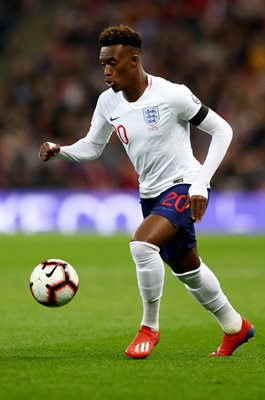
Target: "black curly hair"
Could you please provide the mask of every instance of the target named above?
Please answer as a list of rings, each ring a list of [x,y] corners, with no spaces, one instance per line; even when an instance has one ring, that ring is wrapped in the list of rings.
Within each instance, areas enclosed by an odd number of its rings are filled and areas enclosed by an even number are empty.
[[[129,27],[122,24],[118,26],[111,26],[107,28],[102,31],[99,37],[99,41],[101,46],[108,46],[121,44],[125,46],[129,46],[140,49],[142,48],[142,40],[140,34]]]

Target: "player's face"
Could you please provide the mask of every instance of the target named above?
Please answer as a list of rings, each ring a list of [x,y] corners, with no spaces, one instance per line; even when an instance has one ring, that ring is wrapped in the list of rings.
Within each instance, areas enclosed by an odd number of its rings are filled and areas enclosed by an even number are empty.
[[[112,88],[116,92],[121,90],[126,92],[131,86],[133,81],[134,81],[136,68],[139,58],[137,54],[134,49],[128,46],[118,45],[114,45],[110,46],[106,46],[101,48],[100,57],[100,61],[104,69],[104,73],[105,79],[107,86]]]

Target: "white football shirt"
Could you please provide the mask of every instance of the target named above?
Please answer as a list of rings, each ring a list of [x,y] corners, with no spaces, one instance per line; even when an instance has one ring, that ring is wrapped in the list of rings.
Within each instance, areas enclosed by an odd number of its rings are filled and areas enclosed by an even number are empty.
[[[192,183],[201,170],[201,165],[193,155],[190,139],[189,120],[195,116],[201,107],[201,103],[186,86],[172,83],[162,78],[148,75],[148,86],[140,98],[135,102],[128,102],[121,92],[115,93],[111,88],[102,93],[99,97],[93,116],[90,129],[86,137],[77,142],[79,146],[63,146],[57,158],[79,161],[85,161],[98,157],[109,139],[113,131],[117,134],[125,149],[139,176],[139,189],[141,197],[146,198],[156,197],[163,191],[172,186],[176,180],[182,179],[184,183]],[[93,150],[90,154],[90,148],[100,148],[96,157]]]

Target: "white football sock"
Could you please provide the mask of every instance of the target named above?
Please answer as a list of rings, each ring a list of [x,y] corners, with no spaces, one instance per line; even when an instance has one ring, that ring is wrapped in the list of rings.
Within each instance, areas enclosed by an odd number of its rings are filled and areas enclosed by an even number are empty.
[[[237,332],[241,329],[242,323],[242,319],[229,302],[224,294],[216,277],[210,269],[201,261],[200,267],[198,269],[182,274],[177,274],[173,272],[174,275],[185,284],[185,286],[196,300],[200,304],[214,315],[225,333],[232,334]]]
[[[134,241],[130,243],[131,253],[136,266],[138,284],[143,303],[143,316],[141,324],[148,326],[155,330],[159,330],[159,312],[160,300],[162,293],[164,282],[164,265],[159,253],[159,247],[149,243],[138,241]]]
[[[147,326],[151,328],[155,331],[159,331],[159,317],[160,299],[158,299],[152,302],[150,301],[146,301],[142,298],[143,306],[143,315],[142,319],[141,324]]]

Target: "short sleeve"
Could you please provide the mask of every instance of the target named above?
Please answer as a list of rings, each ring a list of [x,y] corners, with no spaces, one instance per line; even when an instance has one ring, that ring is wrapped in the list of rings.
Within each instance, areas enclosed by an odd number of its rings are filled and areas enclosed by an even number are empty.
[[[187,86],[183,85],[172,84],[173,86],[171,93],[171,97],[170,101],[172,109],[175,115],[176,115],[183,120],[188,121],[194,117],[200,109],[202,105],[201,101],[197,98]]]

